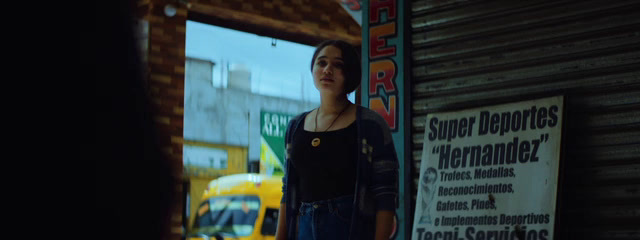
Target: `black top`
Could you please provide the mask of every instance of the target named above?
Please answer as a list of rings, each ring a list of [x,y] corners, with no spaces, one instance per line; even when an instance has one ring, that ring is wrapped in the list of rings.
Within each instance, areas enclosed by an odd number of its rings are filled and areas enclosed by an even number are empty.
[[[312,132],[301,129],[295,132],[294,139],[292,143],[292,152],[291,161],[293,166],[299,177],[298,191],[302,202],[310,202],[335,198],[341,196],[353,194],[355,191],[356,175],[357,145],[357,129],[355,121],[346,128],[333,131],[321,132]],[[315,148],[311,143],[314,138],[320,138],[320,144]]]

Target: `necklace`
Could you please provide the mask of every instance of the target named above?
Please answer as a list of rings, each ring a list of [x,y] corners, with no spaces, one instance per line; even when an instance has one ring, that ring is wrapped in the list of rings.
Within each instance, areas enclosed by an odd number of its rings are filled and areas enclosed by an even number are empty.
[[[324,132],[326,132],[336,121],[341,115],[350,105],[349,103],[338,115]],[[319,137],[317,137],[312,140],[311,144],[313,147],[317,147],[320,145],[320,141],[321,142]],[[317,132],[317,119],[318,117],[319,109],[318,107],[315,118],[315,126],[314,131]]]

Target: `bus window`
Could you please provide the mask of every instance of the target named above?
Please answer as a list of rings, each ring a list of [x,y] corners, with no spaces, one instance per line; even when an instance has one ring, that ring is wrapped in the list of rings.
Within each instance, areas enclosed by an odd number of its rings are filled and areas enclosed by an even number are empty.
[[[275,236],[277,225],[278,219],[279,209],[273,208],[267,208],[265,212],[265,215],[264,220],[262,225],[261,234],[265,236]]]
[[[198,234],[205,234],[210,236],[216,233],[223,235],[235,237],[245,236],[249,236],[253,231],[260,207],[260,199],[256,196],[244,196],[227,196],[210,198],[201,205],[197,212],[194,224],[194,231]]]

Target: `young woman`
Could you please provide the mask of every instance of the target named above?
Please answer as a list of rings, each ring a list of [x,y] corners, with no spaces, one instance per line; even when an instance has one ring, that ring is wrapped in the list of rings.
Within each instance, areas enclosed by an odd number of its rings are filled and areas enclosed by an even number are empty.
[[[354,105],[346,96],[358,87],[361,77],[360,59],[354,47],[343,41],[332,40],[321,43],[317,48],[312,58],[311,69],[315,86],[321,94],[321,106],[313,110],[300,114],[289,123],[286,134],[286,165],[283,189],[283,193],[276,239],[328,239],[332,240],[349,239],[389,239],[398,202],[398,162],[389,127],[380,115],[366,108]]]

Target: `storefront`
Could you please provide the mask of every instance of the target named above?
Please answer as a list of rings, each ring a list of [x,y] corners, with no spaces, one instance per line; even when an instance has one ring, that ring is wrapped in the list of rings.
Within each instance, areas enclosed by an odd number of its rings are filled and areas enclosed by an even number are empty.
[[[155,119],[161,126],[165,153],[173,156],[178,175],[182,172],[184,63],[184,45],[185,23],[187,19],[230,27],[308,44],[315,44],[324,39],[337,38],[362,46],[363,80],[359,99],[362,105],[375,109],[385,118],[394,131],[394,139],[400,160],[401,203],[397,213],[400,225],[396,239],[418,239],[412,231],[428,115],[511,103],[562,95],[564,101],[561,149],[555,215],[554,239],[639,239],[640,183],[640,58],[640,5],[635,1],[463,1],[456,0],[442,1],[371,0],[362,4],[362,33],[356,24],[346,24],[350,16],[344,12],[338,13],[339,4],[326,1],[167,1],[153,0],[140,2],[140,16],[148,22],[147,66],[150,90],[156,105],[162,110]]]
[[[137,2],[138,38],[145,66],[147,87],[156,113],[154,119],[158,126],[159,143],[164,153],[171,157],[175,180],[184,181],[188,175],[192,175],[192,169],[183,163],[184,146],[191,146],[195,142],[184,138],[185,94],[185,40],[187,20],[203,23],[274,38],[310,45],[315,45],[326,39],[341,39],[359,47],[361,40],[360,25],[335,1],[262,1],[256,0],[240,1],[199,0],[194,1],[145,0]],[[187,229],[185,211],[192,212],[186,197],[177,202],[171,225],[172,239],[180,239]],[[233,146],[232,150],[227,149],[229,160],[235,152],[242,152],[239,156],[246,164],[247,148],[242,146]],[[185,196],[189,189],[198,192],[199,188],[193,189],[196,184],[192,180],[192,185],[178,185],[176,195]],[[226,149],[230,146],[225,145],[205,143],[209,146]]]
[[[601,2],[597,1],[399,1],[371,1],[365,6],[363,26],[363,49],[366,75],[363,80],[363,103],[385,116],[389,124],[398,128],[394,134],[397,150],[402,151],[404,188],[404,235],[406,239],[438,239],[438,235],[410,232],[418,199],[419,180],[425,143],[425,133],[430,131],[427,116],[472,109],[490,108],[497,105],[558,96],[564,99],[564,123],[561,143],[553,146],[560,149],[557,184],[557,200],[551,207],[554,235],[527,235],[527,239],[632,239],[640,237],[639,224],[640,156],[640,86],[639,75],[640,45],[638,3],[634,1]],[[516,231],[515,224],[497,224],[500,231]],[[472,239],[474,235],[452,226],[461,238]],[[536,191],[537,187],[533,187],[522,191]],[[536,181],[532,179],[517,179],[517,181]],[[475,235],[475,239],[490,237]]]

